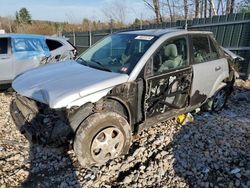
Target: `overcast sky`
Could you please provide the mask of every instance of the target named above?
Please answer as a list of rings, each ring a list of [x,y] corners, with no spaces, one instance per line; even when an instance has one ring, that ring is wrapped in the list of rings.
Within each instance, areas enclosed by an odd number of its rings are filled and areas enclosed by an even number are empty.
[[[28,9],[32,17],[32,19],[37,20],[61,21],[76,22],[81,22],[85,18],[96,20],[106,21],[108,19],[104,15],[102,9],[115,0],[0,0],[0,16],[14,16],[16,11],[24,7]],[[127,7],[127,11],[126,22],[132,22],[136,17],[140,18],[142,14],[142,18],[144,19],[153,17],[153,12],[146,7],[142,0],[122,0],[126,7]]]

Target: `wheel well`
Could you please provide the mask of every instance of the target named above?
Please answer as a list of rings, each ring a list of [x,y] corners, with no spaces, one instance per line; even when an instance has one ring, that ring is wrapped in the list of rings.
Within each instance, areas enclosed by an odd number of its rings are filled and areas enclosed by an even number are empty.
[[[81,123],[88,117],[95,112],[93,111],[94,105],[92,103],[88,103],[80,107],[75,109],[73,108],[72,108],[68,111],[68,115],[69,123],[73,131],[76,132],[76,131]]]
[[[91,115],[97,112],[106,111],[111,111],[117,113],[125,118],[131,126],[131,116],[127,106],[121,101],[119,99],[109,98],[105,98],[107,99],[102,99],[97,102],[98,103],[91,104],[93,103],[88,103],[68,113],[69,122],[72,129],[75,132],[83,121]],[[133,131],[133,127],[131,127],[132,129]],[[99,106],[100,104],[101,106],[101,107]]]
[[[124,117],[128,122],[130,125],[131,123],[131,116],[130,112],[128,108],[124,102],[118,99],[114,98],[107,98],[106,100],[105,98],[104,105],[104,110],[107,111],[112,111],[117,113]]]

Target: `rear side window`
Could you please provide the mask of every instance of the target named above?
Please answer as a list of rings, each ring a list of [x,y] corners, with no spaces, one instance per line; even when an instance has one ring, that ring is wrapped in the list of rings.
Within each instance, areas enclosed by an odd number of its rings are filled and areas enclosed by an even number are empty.
[[[8,52],[8,38],[0,38],[0,54],[7,54]]]
[[[210,37],[209,39],[211,50],[211,58],[212,60],[219,59],[220,56],[218,50],[215,45],[214,41],[213,40],[212,41]]]
[[[204,35],[204,36],[199,35],[197,36],[192,36],[193,46],[194,62],[197,63],[201,63],[211,61],[219,58],[219,55],[215,46],[213,42],[208,37]]]
[[[193,49],[194,59],[195,63],[200,63],[205,62],[209,60],[209,56],[208,58],[210,52],[208,38],[205,36],[194,36],[192,37],[193,45]]]
[[[33,38],[14,38],[13,41],[13,47],[15,52],[42,52],[47,51],[47,49],[45,45],[41,39]]]
[[[55,40],[47,39],[46,38],[46,43],[50,51],[54,50],[61,47],[62,46],[64,46],[59,42]]]

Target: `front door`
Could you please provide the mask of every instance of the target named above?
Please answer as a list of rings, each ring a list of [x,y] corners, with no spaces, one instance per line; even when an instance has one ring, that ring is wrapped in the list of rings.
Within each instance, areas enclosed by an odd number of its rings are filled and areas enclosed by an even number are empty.
[[[146,90],[144,108],[146,118],[151,118],[151,117],[163,114],[170,114],[187,106],[188,106],[188,101],[192,79],[192,72],[191,68],[188,64],[188,50],[187,46],[188,42],[187,38],[184,36],[172,39],[171,39],[163,43],[160,47],[147,63],[145,67],[145,72]]]
[[[12,80],[13,74],[13,64],[11,55],[10,42],[10,38],[6,38],[2,37],[4,38],[0,38],[0,83],[6,83]]]

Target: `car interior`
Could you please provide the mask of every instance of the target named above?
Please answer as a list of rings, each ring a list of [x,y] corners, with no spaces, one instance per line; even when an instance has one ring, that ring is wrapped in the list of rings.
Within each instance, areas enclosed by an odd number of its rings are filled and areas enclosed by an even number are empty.
[[[209,43],[208,38],[206,36],[202,37],[200,36],[198,37],[194,36],[193,38],[192,36],[193,45],[194,59],[195,63],[201,63],[210,61],[214,60],[218,58],[218,54],[216,49],[213,44],[211,40],[210,42],[210,46]],[[210,47],[211,45],[211,49],[210,51]]]
[[[165,43],[155,55],[154,58],[154,70],[155,74],[163,73],[164,72],[168,70],[173,69],[180,67],[181,67],[187,64],[187,50],[186,39],[182,38],[180,39],[178,39]]]

